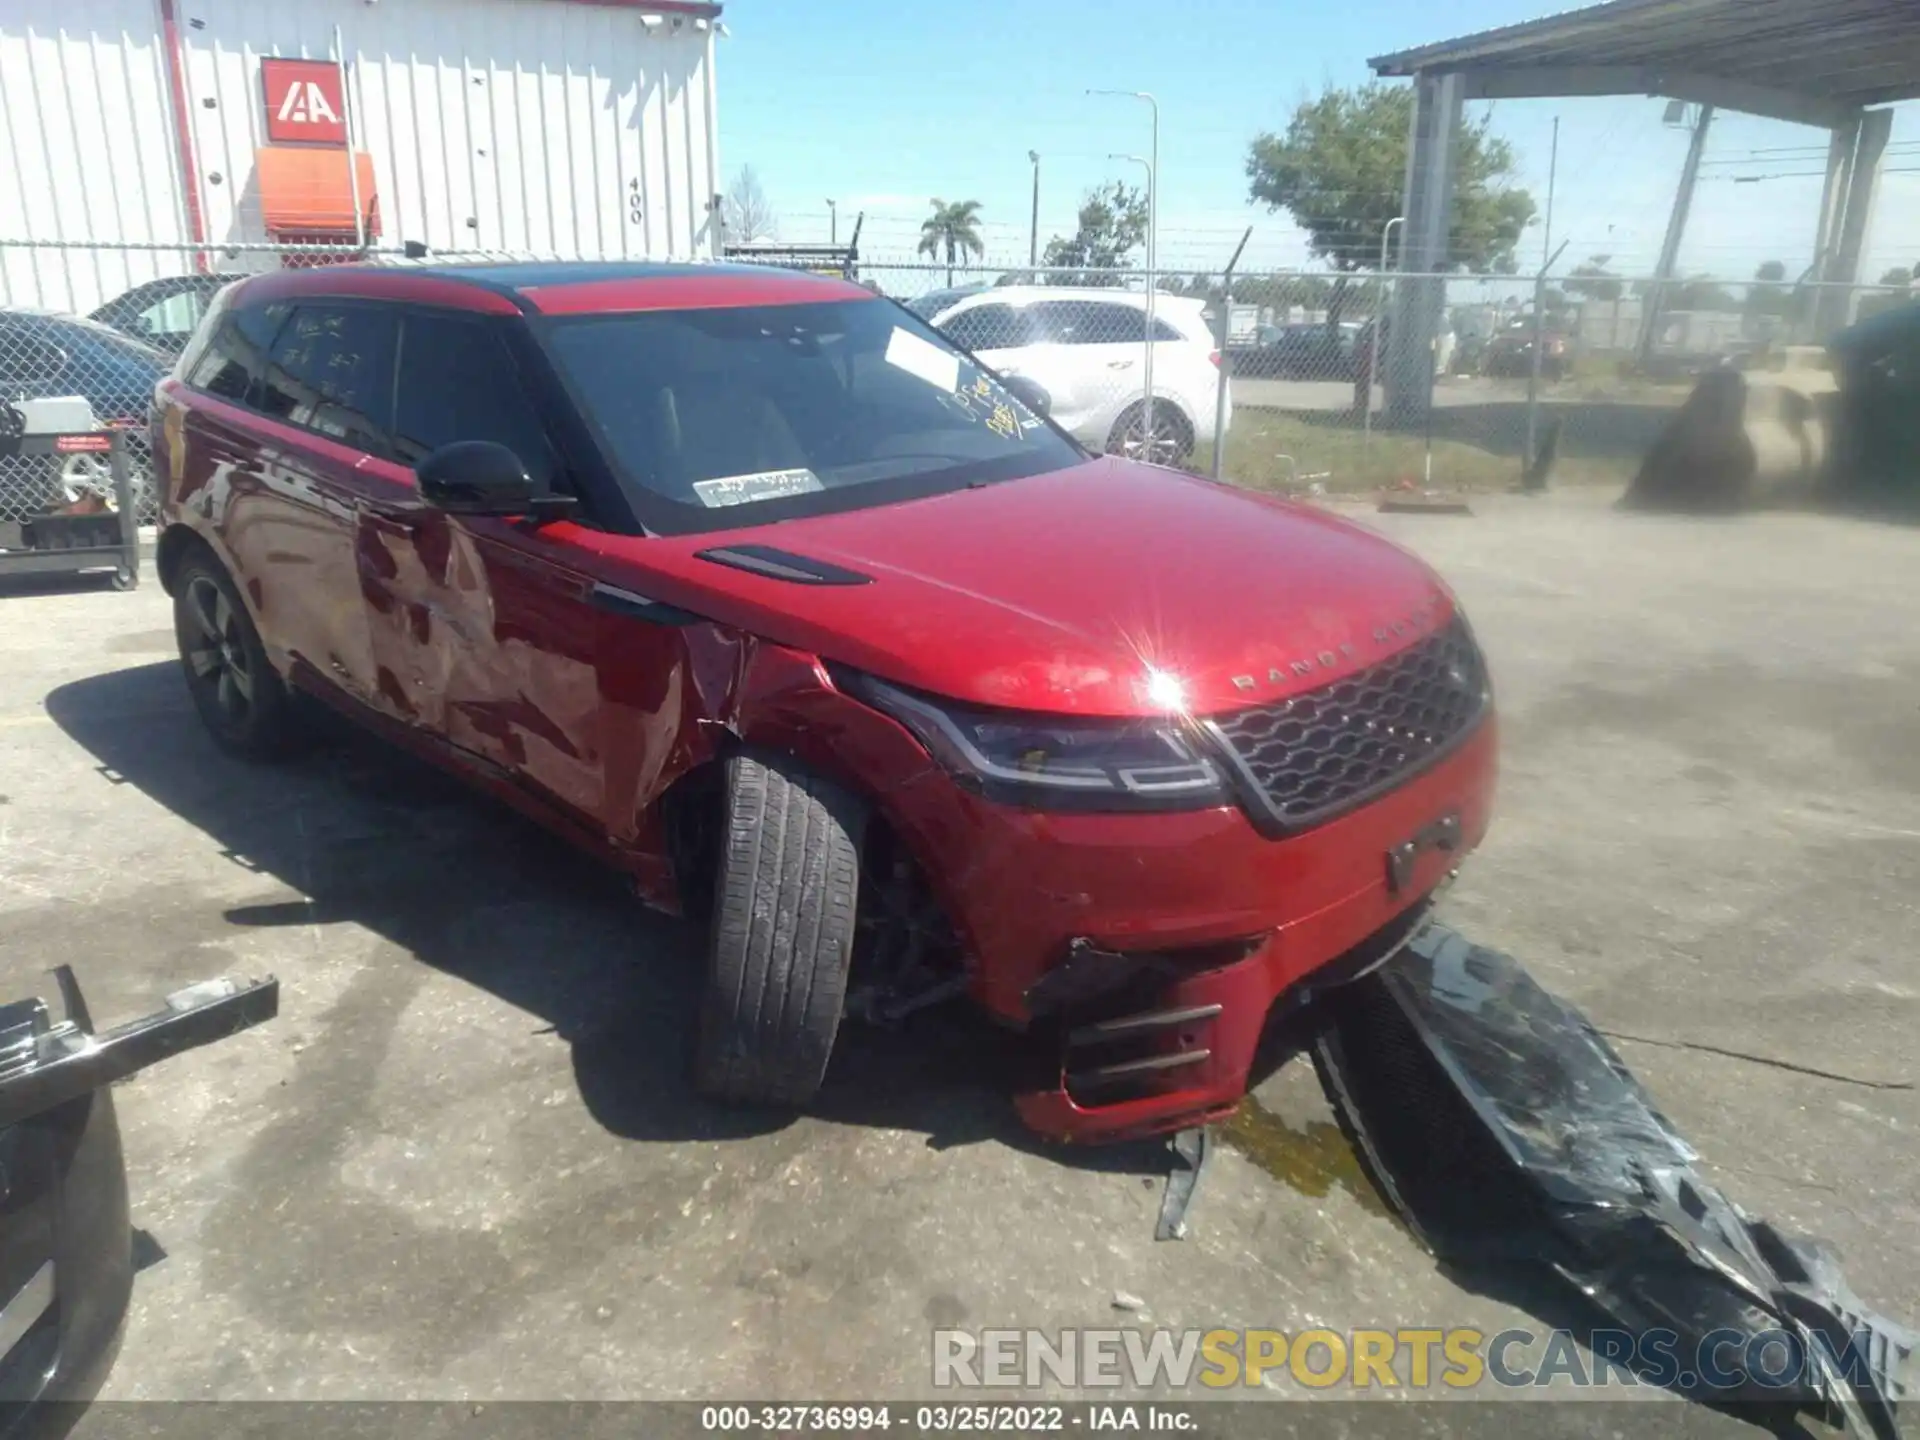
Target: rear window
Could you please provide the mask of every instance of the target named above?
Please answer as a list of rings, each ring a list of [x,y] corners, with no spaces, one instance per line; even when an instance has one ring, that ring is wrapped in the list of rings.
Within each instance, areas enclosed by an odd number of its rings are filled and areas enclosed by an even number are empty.
[[[191,386],[237,403],[245,403],[264,370],[267,352],[290,309],[284,303],[237,308],[226,314],[187,377]]]
[[[1082,458],[1076,447],[1029,411],[974,362],[893,305],[856,300],[820,304],[657,312],[560,320],[547,327],[548,344],[619,470],[640,501],[667,501],[681,509],[674,529],[713,528],[884,500],[1059,469]]]

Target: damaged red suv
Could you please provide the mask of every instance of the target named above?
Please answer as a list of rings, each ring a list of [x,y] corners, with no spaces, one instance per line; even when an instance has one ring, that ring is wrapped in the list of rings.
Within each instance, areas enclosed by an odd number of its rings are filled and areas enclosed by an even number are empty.
[[[1323,513],[1156,467],[1089,455],[1050,422],[1035,388],[995,376],[899,306],[843,281],[750,267],[579,264],[336,268],[253,277],[224,290],[156,397],[155,442],[166,491],[158,570],[173,600],[187,686],[217,741],[246,756],[281,753],[298,738],[301,702],[326,701],[465,776],[630,874],[649,903],[707,921],[712,936],[695,1063],[701,1087],[730,1100],[804,1105],[821,1083],[843,1016],[888,1020],[962,993],[1050,1048],[1045,1080],[1019,1101],[1029,1123],[1058,1139],[1109,1139],[1177,1129],[1227,1112],[1241,1095],[1269,1012],[1388,954],[1485,828],[1495,773],[1495,727],[1486,672],[1467,623],[1435,574],[1389,542]]]

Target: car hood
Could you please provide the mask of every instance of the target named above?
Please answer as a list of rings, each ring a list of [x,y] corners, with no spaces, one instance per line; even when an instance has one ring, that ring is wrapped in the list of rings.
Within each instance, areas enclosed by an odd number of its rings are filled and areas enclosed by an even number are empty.
[[[865,585],[807,585],[713,568],[688,554],[681,575],[725,590],[726,610],[758,632],[909,686],[982,705],[1092,715],[1148,714],[1159,707],[1145,687],[1154,670],[1177,675],[1194,714],[1227,710],[1321,686],[1383,657],[1447,620],[1453,607],[1445,587],[1423,563],[1371,531],[1318,510],[1132,462],[1100,459],[1062,471],[921,500],[700,537],[696,550],[734,543],[770,546],[872,577]]]

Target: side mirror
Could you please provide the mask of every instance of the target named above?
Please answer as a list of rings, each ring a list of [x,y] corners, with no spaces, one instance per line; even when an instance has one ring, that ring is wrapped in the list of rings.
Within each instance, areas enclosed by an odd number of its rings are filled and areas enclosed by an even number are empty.
[[[1046,389],[1028,377],[1022,376],[1006,376],[1001,378],[1004,388],[1036,415],[1044,417],[1050,415],[1051,399]]]
[[[414,469],[423,500],[451,514],[504,517],[537,516],[545,518],[571,508],[572,497],[547,494],[536,486],[522,461],[509,447],[493,441],[474,440],[450,443],[431,452]]]

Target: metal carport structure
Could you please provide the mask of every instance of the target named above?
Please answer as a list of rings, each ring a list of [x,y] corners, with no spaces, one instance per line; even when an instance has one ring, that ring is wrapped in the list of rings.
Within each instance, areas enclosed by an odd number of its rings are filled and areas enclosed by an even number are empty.
[[[1815,248],[1818,279],[1857,282],[1892,120],[1891,110],[1873,108],[1920,96],[1920,0],[1612,0],[1594,6],[1374,58],[1369,64],[1380,77],[1411,77],[1417,90],[1403,206],[1402,271],[1427,274],[1445,268],[1452,193],[1452,157],[1465,101],[1475,99],[1642,95],[1666,97],[1824,128],[1831,138]],[[1409,281],[1398,312],[1398,334],[1386,372],[1388,408],[1418,415],[1432,402],[1432,370],[1423,364],[1445,305],[1439,282]]]

